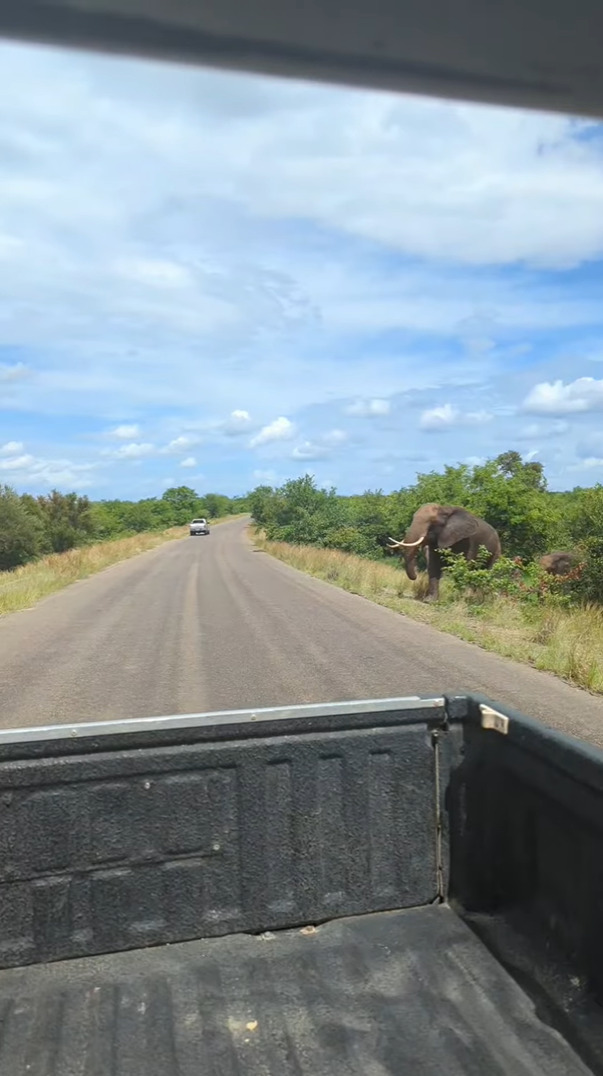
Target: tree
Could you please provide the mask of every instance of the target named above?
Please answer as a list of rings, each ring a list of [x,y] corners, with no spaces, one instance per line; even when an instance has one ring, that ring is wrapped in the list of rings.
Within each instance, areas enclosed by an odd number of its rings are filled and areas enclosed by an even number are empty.
[[[343,500],[338,497],[335,490],[317,489],[313,476],[306,475],[287,482],[273,493],[272,497],[266,506],[268,510],[263,525],[269,538],[286,542],[324,546],[329,545],[329,534],[347,522],[347,514]]]
[[[163,494],[161,499],[169,508],[169,525],[182,525],[188,522],[197,515],[201,515],[203,508],[201,499],[195,491],[189,487],[181,486],[167,489]]]
[[[267,524],[271,517],[271,511],[276,495],[274,489],[267,485],[261,485],[252,490],[248,495],[248,501],[253,520],[259,525],[263,526]]]
[[[505,453],[495,459],[474,468],[470,478],[468,502],[465,506],[489,522],[499,533],[503,550],[506,555],[531,559],[551,548],[559,531],[559,515],[552,501],[543,488],[544,478],[539,472],[524,464],[517,453]]]
[[[471,476],[471,468],[463,463],[454,467],[449,465],[445,466],[443,473],[432,472],[418,475],[417,481],[410,491],[414,496],[409,499],[409,510],[412,505],[408,522],[416,510],[421,504],[434,502],[440,504],[457,505],[463,507],[467,506]]]
[[[500,475],[507,478],[514,478],[520,480],[526,487],[542,492],[546,492],[547,486],[542,463],[534,461],[525,463],[518,451],[510,450],[496,457],[494,461]]]
[[[347,509],[346,513],[348,522],[330,535],[328,541],[329,546],[365,556],[375,556],[377,551],[387,545],[389,535],[397,534],[406,528],[406,518],[400,522],[400,500],[398,495],[394,494],[387,495],[380,490],[366,490],[363,494],[342,499]]]
[[[29,511],[16,492],[8,486],[0,486],[0,570],[4,571],[15,568],[40,555],[44,550],[44,537],[42,525],[39,516]]]
[[[569,523],[577,544],[578,549],[585,561],[584,569],[577,589],[581,596],[588,601],[603,603],[603,484],[598,484],[592,488],[580,490],[578,495],[574,501]]]
[[[231,508],[230,500],[227,496],[214,493],[208,493],[203,496],[202,501],[204,508],[203,510],[207,518],[217,518],[228,514]]]
[[[76,546],[89,539],[93,532],[94,525],[89,498],[73,493],[63,494],[56,490],[52,490],[51,494],[37,498],[44,519],[45,529],[51,549],[55,552],[63,552]]]

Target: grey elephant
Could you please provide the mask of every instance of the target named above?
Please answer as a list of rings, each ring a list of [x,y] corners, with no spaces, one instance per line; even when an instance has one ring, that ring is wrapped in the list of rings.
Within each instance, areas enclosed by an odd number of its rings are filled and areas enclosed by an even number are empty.
[[[404,555],[407,576],[413,580],[417,577],[416,557],[419,549],[424,548],[426,556],[429,580],[428,601],[436,601],[439,596],[439,580],[442,574],[443,564],[439,551],[445,549],[455,553],[463,553],[468,562],[475,560],[480,548],[484,546],[490,555],[485,566],[489,568],[497,561],[501,554],[501,545],[498,533],[490,524],[461,507],[430,503],[419,507],[404,538],[400,541],[390,538],[390,548]]]
[[[552,552],[542,556],[539,560],[540,567],[547,573],[557,576],[563,576],[569,574],[577,565],[579,561],[578,554],[571,552]]]

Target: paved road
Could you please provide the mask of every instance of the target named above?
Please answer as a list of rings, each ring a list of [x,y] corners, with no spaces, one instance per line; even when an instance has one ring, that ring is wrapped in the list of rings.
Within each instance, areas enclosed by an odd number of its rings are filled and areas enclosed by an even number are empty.
[[[76,584],[27,611],[0,620],[0,726],[7,727],[366,698],[476,690],[603,747],[603,701],[544,674],[509,662],[300,573],[251,548],[241,520],[215,527],[210,537],[173,542]]]

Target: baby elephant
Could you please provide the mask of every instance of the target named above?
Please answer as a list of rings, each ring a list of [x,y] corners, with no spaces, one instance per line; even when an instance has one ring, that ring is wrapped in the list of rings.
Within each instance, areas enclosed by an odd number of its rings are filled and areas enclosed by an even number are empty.
[[[577,564],[579,559],[576,553],[568,552],[553,552],[542,556],[539,561],[540,567],[547,573],[558,576],[563,576],[569,574]]]

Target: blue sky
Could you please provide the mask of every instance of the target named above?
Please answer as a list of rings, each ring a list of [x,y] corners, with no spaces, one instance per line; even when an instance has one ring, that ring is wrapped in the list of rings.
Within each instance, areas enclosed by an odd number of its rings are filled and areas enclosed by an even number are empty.
[[[475,462],[512,447],[544,463],[552,489],[603,481],[603,128],[590,121],[21,46],[2,44],[3,93],[0,98],[0,480],[23,490],[79,489],[97,497],[158,495],[172,483],[234,494],[308,472],[345,492],[400,488],[422,471],[461,461]]]

